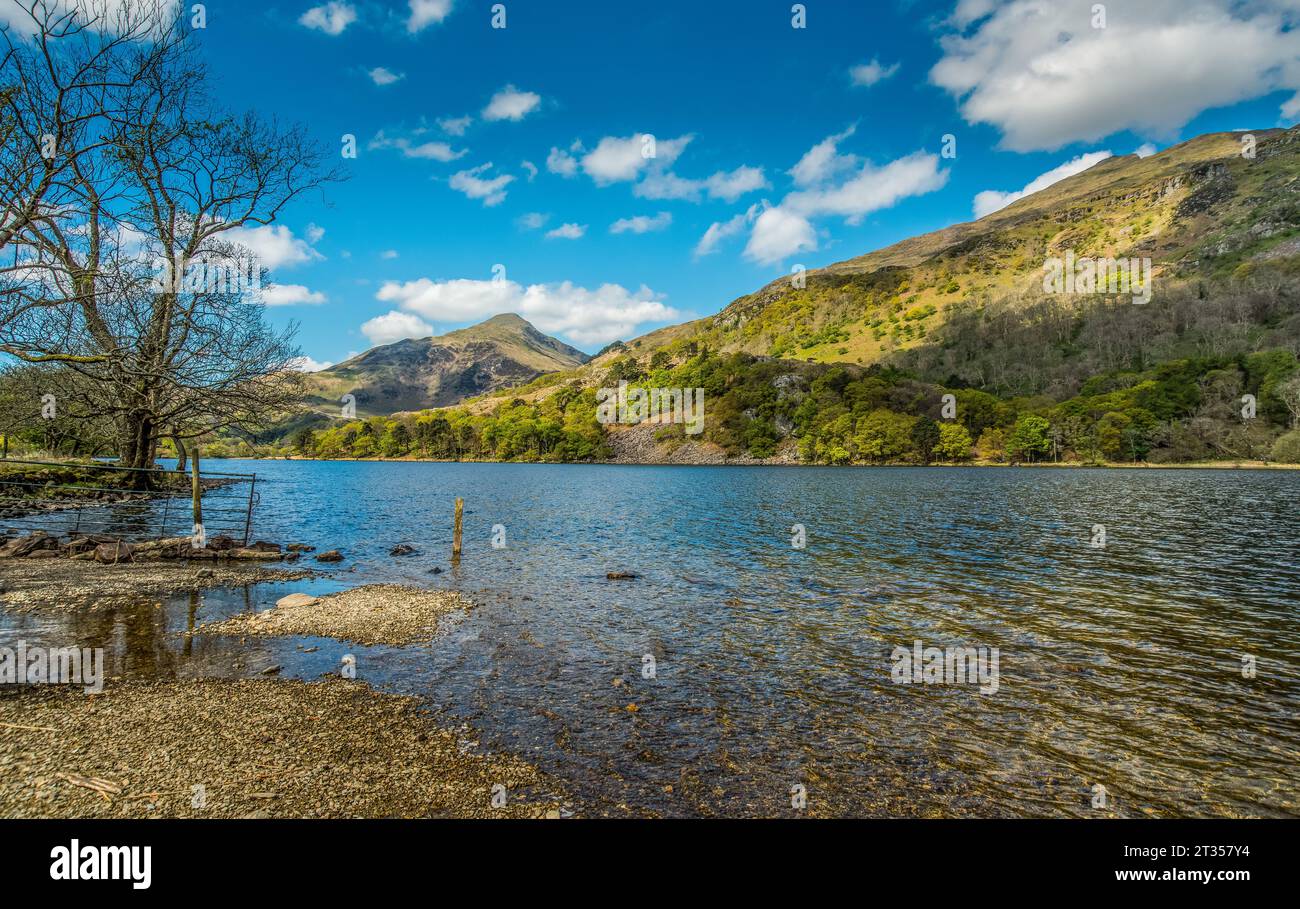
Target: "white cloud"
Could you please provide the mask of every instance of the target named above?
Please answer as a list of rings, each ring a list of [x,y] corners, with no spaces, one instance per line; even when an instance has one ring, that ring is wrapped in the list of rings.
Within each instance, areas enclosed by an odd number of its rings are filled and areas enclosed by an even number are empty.
[[[529,183],[533,182],[539,172],[539,170],[535,164],[528,160],[522,160],[521,166],[527,174],[527,179]]]
[[[283,225],[241,226],[223,232],[222,238],[246,248],[256,256],[261,266],[271,270],[281,267],[289,267],[325,258],[305,240],[296,237],[288,227]]]
[[[441,23],[451,12],[453,4],[452,0],[408,0],[410,14],[407,21],[407,32],[413,34],[418,33],[429,25]]]
[[[1153,143],[1147,142],[1135,149],[1134,154],[1141,158],[1148,157],[1157,153],[1159,149]]]
[[[877,167],[869,162],[864,163],[840,182],[829,181],[829,175],[842,171],[844,166],[835,162],[848,156],[838,156],[832,142],[829,153],[810,165],[807,153],[794,170],[802,171],[805,181],[817,181],[806,188],[788,194],[779,205],[765,208],[755,220],[744,254],[750,260],[764,264],[773,264],[794,253],[818,249],[817,234],[811,219],[820,216],[839,216],[851,225],[859,224],[867,214],[890,207],[905,198],[934,191],[946,184],[949,172],[940,169],[938,155],[919,151]],[[825,141],[813,150],[826,146]]]
[[[491,178],[480,176],[492,168],[493,164],[489,162],[477,167],[458,172],[451,177],[449,183],[451,188],[463,193],[471,199],[482,199],[485,206],[492,207],[504,201],[507,195],[505,187],[516,179],[513,175],[504,174]]]
[[[748,211],[737,215],[725,222],[712,223],[698,242],[694,250],[694,256],[698,258],[709,255],[717,251],[718,246],[725,240],[742,233],[747,225],[752,224],[759,214],[760,206],[756,204],[750,207]]]
[[[399,253],[395,250],[389,249],[382,252],[380,257],[384,260],[394,260],[399,258]]]
[[[46,0],[36,5],[29,0],[0,0],[0,24],[8,27],[12,34],[30,37],[38,34],[39,29],[30,12],[34,6],[39,18],[42,6],[61,16],[73,8],[78,8],[83,11],[89,10],[98,17],[97,28],[102,28],[105,33],[119,35],[123,32],[122,26],[139,21],[140,4],[131,0],[96,0],[93,4],[80,0],[79,4],[70,0]],[[178,0],[158,0],[157,4],[151,3],[144,10],[152,15],[156,6],[160,16],[154,17],[157,22],[165,21],[177,12]],[[123,18],[122,14],[129,10],[137,14],[133,17]]]
[[[602,138],[594,149],[581,159],[582,170],[600,186],[634,180],[646,169],[653,165],[662,170],[669,168],[694,137],[689,135],[670,140],[653,141],[649,135],[641,134],[623,138],[608,136]],[[652,148],[654,157],[646,157]]]
[[[382,345],[408,338],[424,338],[433,335],[434,331],[433,327],[415,315],[394,310],[371,319],[362,324],[361,331],[374,345]]]
[[[718,172],[706,179],[706,188],[710,197],[730,202],[736,201],[740,196],[769,187],[762,168],[741,166],[730,172]]]
[[[900,67],[898,63],[882,66],[877,59],[873,58],[870,62],[856,65],[850,68],[849,74],[851,83],[855,86],[864,87],[869,87],[894,75]]]
[[[434,160],[445,163],[457,160],[468,153],[468,149],[456,150],[446,143],[437,141],[426,141],[418,144],[408,137],[402,135],[390,136],[381,128],[366,146],[370,150],[379,150],[392,149],[400,151],[403,157],[428,160]],[[425,131],[418,129],[417,135]]]
[[[663,211],[652,217],[643,215],[620,219],[611,224],[610,231],[613,235],[628,232],[639,234],[666,229],[672,222],[671,212]]]
[[[973,204],[974,216],[978,219],[1006,207],[1019,199],[1046,188],[1059,181],[1079,173],[1112,156],[1110,151],[1104,150],[1082,154],[1038,176],[1021,190],[1005,192],[990,190],[981,191],[974,198]]]
[[[567,178],[575,176],[578,169],[578,160],[569,153],[557,147],[552,147],[546,159],[547,170]],[[581,143],[574,143],[573,150],[581,150]]]
[[[682,314],[664,304],[660,295],[643,286],[634,292],[616,284],[605,284],[593,290],[568,283],[523,286],[512,281],[481,281],[464,279],[436,282],[424,278],[407,283],[387,282],[376,295],[379,300],[398,304],[401,310],[433,321],[460,322],[476,321],[504,312],[515,312],[546,333],[563,335],[578,344],[597,345],[632,335],[641,324],[679,319]]]
[[[544,226],[550,218],[549,214],[534,212],[530,212],[519,217],[516,222],[520,227],[526,230],[537,230]]]
[[[850,224],[859,224],[865,215],[892,206],[905,197],[923,194],[939,189],[947,182],[949,172],[940,170],[938,155],[918,151],[879,167],[868,162],[844,182],[837,185],[824,185],[794,192],[786,196],[781,205],[797,213],[808,216],[827,215],[843,216]]]
[[[261,290],[261,299],[266,306],[279,306],[309,304],[322,304],[326,302],[326,296],[320,292],[312,291],[303,285],[289,284],[268,284]]]
[[[841,133],[830,136],[811,148],[788,173],[798,186],[807,186],[828,180],[845,171],[854,169],[859,164],[859,158],[850,154],[839,155],[838,148],[839,143],[853,136],[856,131],[856,125],[851,125]]]
[[[744,252],[745,257],[764,264],[772,264],[800,251],[816,250],[817,246],[816,233],[810,221],[804,216],[778,206],[767,208],[758,215]]]
[[[298,20],[301,25],[334,36],[340,35],[347,27],[357,20],[356,9],[349,3],[332,0],[326,4],[308,9]]]
[[[954,95],[967,122],[991,124],[1002,131],[1002,146],[1016,151],[1053,150],[1076,141],[1096,141],[1125,129],[1156,138],[1171,136],[1200,112],[1254,98],[1282,89],[1300,90],[1300,5],[1293,0],[1148,0],[1113,8],[1107,28],[1093,28],[1092,0],[1014,0],[998,7],[978,1],[961,3],[941,41],[943,56],[930,72],[931,81]]]
[[[547,232],[544,236],[548,239],[577,239],[583,237],[587,231],[587,226],[574,223],[564,223],[558,227]]]
[[[320,241],[326,233],[325,229],[313,223],[309,223],[306,229],[307,239],[309,243],[314,244]]]
[[[472,116],[466,115],[458,118],[444,118],[436,120],[438,125],[446,134],[453,136],[463,136],[473,121]]]
[[[366,73],[375,85],[380,86],[386,86],[397,82],[405,78],[405,74],[396,73],[382,66],[371,69]]]
[[[672,172],[655,170],[649,173],[634,187],[634,194],[642,198],[659,200],[674,199],[698,201],[704,193],[710,198],[733,202],[743,195],[769,186],[762,169],[748,166],[741,166],[730,172],[719,171],[702,180],[683,178]]]
[[[309,356],[300,356],[289,362],[289,368],[303,372],[316,372],[324,370],[334,365],[332,361],[317,361]]]
[[[482,113],[483,119],[487,121],[498,121],[502,120],[519,121],[541,104],[541,97],[536,93],[518,90],[514,85],[508,85],[492,97]]]

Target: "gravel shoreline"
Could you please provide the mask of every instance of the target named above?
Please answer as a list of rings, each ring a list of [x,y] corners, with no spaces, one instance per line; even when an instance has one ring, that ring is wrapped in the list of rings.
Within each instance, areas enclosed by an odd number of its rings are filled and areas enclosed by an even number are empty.
[[[242,563],[189,563],[151,562],[104,565],[93,562],[62,559],[2,559],[0,563],[0,606],[20,612],[38,609],[107,609],[194,590],[218,586],[236,586],[273,581],[299,580],[322,574],[312,569],[276,569]]]
[[[397,646],[431,641],[438,634],[441,618],[473,609],[473,603],[459,593],[394,585],[367,585],[320,597],[296,594],[283,598],[272,610],[237,615],[222,621],[200,625],[195,633],[258,636],[284,636],[299,635],[334,638],[364,645],[383,644]]]
[[[479,753],[471,730],[439,727],[414,698],[375,692],[362,682],[330,677],[314,682],[275,680],[214,680],[118,684],[93,697],[61,686],[6,686],[0,690],[0,817],[155,817],[232,818],[253,817],[394,817],[525,818],[562,816],[560,788],[517,757]]]

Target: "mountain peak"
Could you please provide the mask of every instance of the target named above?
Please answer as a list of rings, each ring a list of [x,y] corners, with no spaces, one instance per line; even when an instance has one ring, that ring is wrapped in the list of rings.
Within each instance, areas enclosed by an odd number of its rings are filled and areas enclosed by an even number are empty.
[[[524,384],[545,373],[575,368],[591,359],[585,353],[543,333],[516,313],[499,313],[477,324],[431,337],[401,340],[377,347],[309,377],[313,402],[323,410],[331,409],[342,394],[354,394],[359,414],[381,414],[446,406],[511,385]]]

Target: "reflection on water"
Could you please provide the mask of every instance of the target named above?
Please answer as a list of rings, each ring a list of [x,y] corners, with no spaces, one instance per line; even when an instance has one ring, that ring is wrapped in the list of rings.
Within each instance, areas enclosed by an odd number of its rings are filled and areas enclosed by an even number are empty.
[[[414,694],[483,730],[485,743],[514,751],[566,780],[591,811],[698,815],[791,814],[791,786],[807,786],[808,813],[852,815],[1277,815],[1297,812],[1300,690],[1296,620],[1300,605],[1300,472],[700,468],[305,462],[258,462],[262,502],[253,537],[342,549],[349,559],[329,580],[179,596],[156,608],[0,618],[0,635],[108,647],[110,672],[135,676],[256,675],[271,666],[306,679],[337,670],[344,653],[357,654],[359,676],[387,689]],[[292,589],[327,590],[376,581],[458,587],[482,604],[430,646],[365,648],[326,639],[236,639],[186,635],[193,624],[268,605]],[[890,681],[890,650],[919,639],[932,646],[998,646],[1001,682],[996,694],[980,695],[974,686],[900,685]],[[464,559],[449,565],[451,502],[466,498]],[[1090,807],[1095,783],[1109,791],[1105,813]],[[507,548],[491,548],[492,525],[506,526]],[[807,527],[807,548],[790,545],[795,523]],[[420,554],[395,559],[387,550],[406,541]],[[1244,655],[1257,658],[1257,677],[1242,677]],[[636,581],[607,581],[607,571],[635,571]],[[1106,547],[1091,546],[1095,524],[1106,526]],[[654,659],[655,678],[641,677],[647,654]]]

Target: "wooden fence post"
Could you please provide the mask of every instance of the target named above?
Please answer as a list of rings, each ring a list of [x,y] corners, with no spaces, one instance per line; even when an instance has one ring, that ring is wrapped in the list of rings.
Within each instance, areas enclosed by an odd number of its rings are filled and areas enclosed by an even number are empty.
[[[454,526],[452,556],[453,562],[459,562],[461,556],[462,544],[463,499],[459,497],[455,498],[454,515]]]
[[[191,455],[191,484],[194,533],[197,533],[202,524],[201,491],[199,446],[196,440]]]

